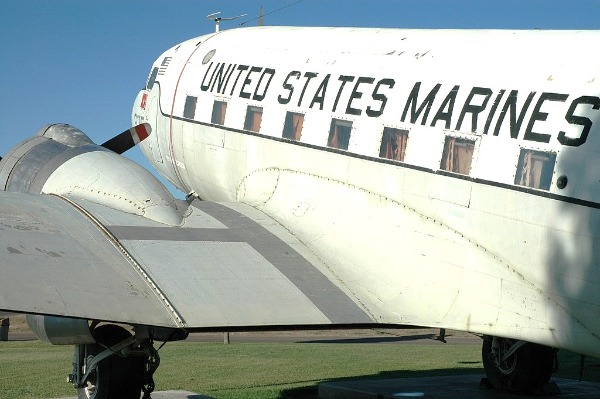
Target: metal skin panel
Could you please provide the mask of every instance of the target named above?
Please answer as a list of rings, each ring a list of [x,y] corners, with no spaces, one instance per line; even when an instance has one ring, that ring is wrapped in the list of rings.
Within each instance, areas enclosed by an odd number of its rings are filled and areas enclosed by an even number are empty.
[[[197,38],[165,52],[153,65],[158,67],[165,57],[173,60],[167,70],[142,94],[159,99],[158,106],[148,110],[134,104],[133,119],[148,119],[168,127],[157,140],[167,157],[157,168],[186,193],[192,191],[207,201],[240,201],[265,213],[302,242],[341,283],[346,295],[356,300],[376,322],[445,327],[504,337],[511,337],[597,356],[600,352],[599,241],[600,200],[599,169],[595,168],[600,150],[600,101],[597,75],[598,55],[588,50],[600,32],[432,31],[420,30],[268,27],[234,30]],[[532,188],[516,184],[518,161],[524,149],[553,154],[556,160],[549,188]],[[441,169],[447,136],[475,142],[469,173],[461,175]],[[383,128],[390,126],[409,131],[405,162],[394,162],[379,155]],[[327,147],[331,118],[352,122],[352,132],[347,152]],[[306,114],[299,142],[281,138],[287,111]],[[247,107],[264,107],[259,133],[243,130]],[[214,101],[228,102],[224,126],[212,124],[210,114]],[[186,95],[199,98],[193,119],[182,116]],[[558,183],[562,175],[569,177],[567,186]],[[309,37],[319,37],[318,46]]]
[[[251,219],[259,217],[262,223],[277,224],[260,212],[247,216],[222,204],[195,201],[189,218],[192,226],[199,226],[199,220],[211,221],[207,217],[218,221],[224,227],[218,228],[211,222],[209,228],[199,227],[176,228],[160,227],[107,226],[143,267],[169,299],[189,328],[228,326],[239,326],[358,324],[370,323],[375,321],[338,287],[341,283],[322,273],[315,265],[315,260],[309,261],[299,252],[303,246],[296,238],[281,230],[276,234]]]
[[[129,323],[199,329],[203,328],[302,325],[358,324],[373,323],[372,318],[341,289],[299,252],[308,252],[297,240],[262,213],[247,208],[248,216],[220,204],[197,201],[188,210],[185,202],[176,204],[185,217],[183,227],[169,227],[156,221],[77,198],[0,192],[0,260],[0,278],[3,283],[0,293],[0,310],[5,310]]]
[[[56,197],[5,192],[0,192],[0,309],[21,312],[65,316],[112,321],[178,327],[177,322],[141,275],[98,227],[64,200]]]

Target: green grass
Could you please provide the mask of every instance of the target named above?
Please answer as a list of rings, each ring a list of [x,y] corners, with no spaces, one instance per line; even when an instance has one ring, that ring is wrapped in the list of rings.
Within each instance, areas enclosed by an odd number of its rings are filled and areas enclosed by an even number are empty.
[[[216,343],[195,343],[179,342],[166,345],[161,351],[161,365],[154,377],[158,390],[187,390],[225,399],[244,398],[277,399],[299,397],[298,392],[316,392],[315,386],[322,381],[355,378],[385,378],[478,373],[482,373],[479,345],[451,345],[433,344],[423,345],[388,343],[368,344],[360,343],[234,343],[227,345]],[[71,370],[71,347],[49,345],[36,342],[2,342],[0,346],[0,393],[4,399],[49,398],[73,396],[76,391],[64,381]],[[573,378],[577,376],[579,356],[561,351],[561,376]],[[589,358],[584,376],[589,380],[600,381],[600,361]]]

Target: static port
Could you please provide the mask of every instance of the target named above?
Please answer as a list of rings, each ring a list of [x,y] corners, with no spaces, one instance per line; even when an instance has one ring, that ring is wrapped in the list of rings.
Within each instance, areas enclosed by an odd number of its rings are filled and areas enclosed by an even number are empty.
[[[556,184],[559,189],[563,189],[567,186],[568,180],[568,179],[566,175],[561,175],[557,180]]]

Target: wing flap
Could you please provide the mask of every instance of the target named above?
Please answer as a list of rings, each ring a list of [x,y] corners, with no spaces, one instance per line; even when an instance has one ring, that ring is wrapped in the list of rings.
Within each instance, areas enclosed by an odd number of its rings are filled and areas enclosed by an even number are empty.
[[[323,273],[326,267],[310,256],[308,249],[281,226],[261,212],[247,205],[236,203],[223,204],[205,201],[194,201],[187,210],[184,227],[169,227],[137,223],[127,226],[108,223],[107,227],[147,272],[165,294],[190,328],[263,326],[350,324],[373,323],[373,319],[351,299],[351,295],[340,288],[341,284]],[[95,214],[101,214],[103,210],[95,210]]]

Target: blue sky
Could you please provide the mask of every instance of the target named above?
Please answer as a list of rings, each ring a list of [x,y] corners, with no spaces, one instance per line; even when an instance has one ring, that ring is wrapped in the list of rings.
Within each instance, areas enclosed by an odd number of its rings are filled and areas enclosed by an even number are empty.
[[[333,0],[291,0],[126,0],[2,0],[0,14],[0,157],[14,145],[32,135],[45,124],[58,122],[69,123],[86,132],[94,141],[101,143],[130,126],[132,104],[138,92],[145,82],[152,62],[166,49],[184,40],[214,31],[214,23],[204,18],[208,14],[222,10],[222,17],[248,13],[247,17],[223,23],[222,29],[238,28],[241,22],[248,21],[247,26],[255,26],[260,6],[265,7],[265,25],[390,27],[395,28],[600,29],[600,0]],[[129,157],[147,166],[138,149],[126,153]],[[290,6],[274,13],[268,14],[289,4]]]

